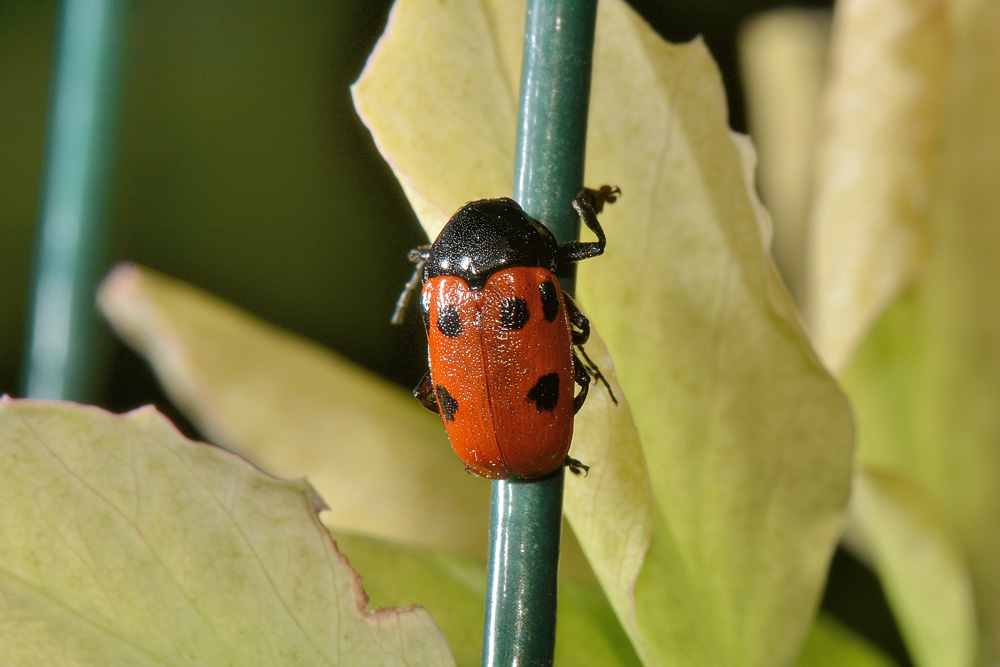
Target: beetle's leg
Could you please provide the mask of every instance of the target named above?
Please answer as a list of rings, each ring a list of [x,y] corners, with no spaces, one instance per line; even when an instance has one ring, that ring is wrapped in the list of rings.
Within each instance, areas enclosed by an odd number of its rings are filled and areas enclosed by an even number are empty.
[[[571,296],[564,293],[565,300],[567,308],[567,312],[571,325],[572,341],[586,362],[586,367],[592,376],[602,382],[606,388],[613,402],[617,405],[617,400],[607,380],[596,365],[589,357],[582,346],[589,339],[590,331],[589,320],[580,310]],[[578,364],[580,360],[575,357]],[[572,329],[574,326],[578,331]]]
[[[613,403],[617,406],[618,402],[606,378],[593,361],[588,356],[582,346],[577,348],[583,357],[587,367],[588,372],[605,386]]]
[[[580,386],[580,392],[574,398],[573,402],[574,414],[578,412],[583,405],[587,397],[591,380],[590,374],[587,368],[580,360],[574,351],[573,357],[574,365],[575,382]]]
[[[429,255],[430,245],[423,245],[411,250],[408,254],[408,260],[415,264],[415,268],[410,280],[406,284],[397,302],[391,321],[392,324],[397,325],[401,324],[404,320],[405,310],[408,304],[421,281],[423,271]]]
[[[413,392],[414,397],[426,408],[436,413],[440,413],[436,395],[429,371],[424,376]]]
[[[575,262],[603,254],[606,244],[606,237],[597,217],[597,213],[603,210],[604,203],[613,203],[620,194],[620,188],[604,185],[598,190],[584,188],[577,196],[572,203],[573,207],[586,225],[599,239],[595,242],[568,242],[560,245],[557,258],[558,265]]]
[[[568,317],[572,326],[578,330],[572,330],[572,340],[573,344],[579,346],[587,342],[590,334],[590,329],[589,320],[580,310],[572,296],[564,292],[563,294],[567,309]]]
[[[589,472],[590,467],[577,460],[567,456],[565,460],[564,464],[573,474],[578,475],[582,474],[586,477]]]
[[[578,196],[583,196],[588,198],[596,213],[601,213],[605,204],[613,204],[621,194],[621,190],[617,186],[603,185],[598,189],[584,188]]]

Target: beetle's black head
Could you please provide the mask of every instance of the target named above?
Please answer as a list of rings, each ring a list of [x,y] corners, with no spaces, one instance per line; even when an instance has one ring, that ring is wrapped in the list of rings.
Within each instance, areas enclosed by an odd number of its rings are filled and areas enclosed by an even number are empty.
[[[443,275],[451,275],[463,278],[472,290],[481,289],[490,275],[502,269],[518,266],[547,268],[553,272],[556,268],[558,245],[556,239],[543,225],[529,216],[514,200],[507,198],[478,200],[465,204],[452,216],[431,247],[424,273],[424,281]]]

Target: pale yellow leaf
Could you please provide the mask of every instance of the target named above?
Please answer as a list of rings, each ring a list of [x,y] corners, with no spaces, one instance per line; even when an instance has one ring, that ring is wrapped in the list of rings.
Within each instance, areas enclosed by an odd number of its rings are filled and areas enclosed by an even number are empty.
[[[421,608],[367,610],[368,601],[358,577],[338,551],[317,516],[324,503],[307,483],[275,480],[226,450],[186,440],[157,412],[147,408],[121,417],[93,408],[2,399],[0,405],[0,663],[6,666],[177,665],[454,665],[442,635],[428,613]]]
[[[769,224],[751,188],[750,156],[743,141],[731,137],[719,74],[701,43],[676,47],[663,43],[633,14],[615,15],[605,7],[599,27],[590,124],[588,182],[618,182],[625,195],[604,215],[610,238],[606,256],[580,266],[579,295],[607,343],[642,442],[654,502],[652,538],[634,588],[614,593],[634,597],[641,655],[658,655],[667,664],[781,664],[795,656],[808,630],[840,524],[849,484],[853,429],[847,403],[812,352],[766,252]]]
[[[434,238],[452,213],[464,202],[509,194],[513,177],[513,160],[524,14],[522,3],[395,2],[386,28],[352,92],[359,115],[372,132],[377,146],[397,177],[430,238]],[[434,179],[420,178],[421,174],[434,174]]]
[[[830,82],[823,101],[810,232],[808,313],[811,333],[822,358],[839,375],[868,330],[883,311],[910,284],[922,266],[928,252],[925,217],[938,167],[941,118],[948,92],[946,79],[951,53],[943,0],[893,0],[886,2],[848,0],[838,3],[834,24]]]

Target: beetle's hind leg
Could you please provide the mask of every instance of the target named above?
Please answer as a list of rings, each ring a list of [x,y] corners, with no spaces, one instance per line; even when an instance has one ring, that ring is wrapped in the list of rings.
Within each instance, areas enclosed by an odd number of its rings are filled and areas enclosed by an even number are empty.
[[[577,398],[581,407],[587,393],[587,388],[580,380],[581,369],[588,374],[586,385],[590,383],[590,375],[602,382],[606,388],[613,402],[617,405],[617,400],[606,378],[596,365],[589,357],[582,346],[589,340],[590,332],[590,326],[588,318],[581,312],[571,296],[564,293],[567,309],[567,313],[571,324],[572,342],[582,356],[586,363],[581,363],[578,357],[574,354],[576,368],[576,381],[583,389]],[[574,399],[575,410],[580,410]]]
[[[405,311],[414,293],[420,284],[424,268],[427,262],[431,245],[425,244],[413,249],[408,252],[408,260],[415,264],[414,272],[401,293],[390,322],[395,325],[399,325],[404,321]]]
[[[567,314],[571,324],[572,338],[573,345],[580,346],[588,341],[590,333],[590,327],[589,320],[580,310],[572,296],[564,292],[563,294],[565,301],[567,310]]]
[[[573,357],[574,365],[575,383],[580,386],[580,392],[574,398],[573,402],[574,414],[580,410],[584,403],[587,397],[591,380],[591,375],[588,369],[580,360],[574,350]]]
[[[585,371],[602,383],[606,388],[613,403],[617,406],[618,402],[607,380],[604,375],[593,361],[588,356],[582,346],[578,346],[578,350],[585,362],[580,366],[585,366]],[[579,362],[578,357],[576,362]]]

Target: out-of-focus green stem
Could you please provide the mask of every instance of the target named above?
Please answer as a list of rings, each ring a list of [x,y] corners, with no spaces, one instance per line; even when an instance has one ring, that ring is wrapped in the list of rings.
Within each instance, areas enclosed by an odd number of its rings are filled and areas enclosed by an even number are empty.
[[[585,144],[597,0],[529,0],[525,38],[513,196],[529,214],[545,223],[561,243],[579,238],[579,221],[570,203],[583,185]],[[494,482],[482,662],[483,666],[552,665],[555,642],[557,579],[561,525],[564,469],[540,480],[528,481],[515,479]],[[559,276],[564,289],[572,290],[572,273]]]
[[[101,266],[104,206],[113,122],[116,107],[124,5],[123,0],[66,0],[62,3],[49,125],[46,166],[40,221],[36,233],[23,394],[35,398],[85,400],[91,380],[96,319],[94,293]]]

